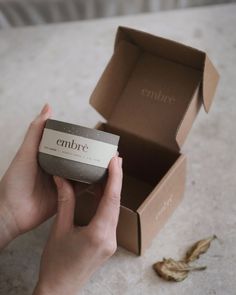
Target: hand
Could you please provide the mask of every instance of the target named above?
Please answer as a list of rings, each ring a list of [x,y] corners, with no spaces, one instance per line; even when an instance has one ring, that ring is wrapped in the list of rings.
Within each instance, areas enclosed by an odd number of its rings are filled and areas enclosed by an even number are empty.
[[[0,182],[0,249],[3,247],[18,235],[34,228],[51,216],[56,212],[56,202],[57,198],[56,187],[51,176],[42,171],[38,165],[37,158],[38,148],[45,122],[51,115],[51,108],[46,104],[40,113],[30,125],[26,134],[23,142],[19,149],[5,174]]]
[[[70,182],[56,176],[54,178],[57,185],[58,193],[58,210],[49,239],[44,250],[41,262],[39,280],[35,290],[34,295],[52,295],[69,294],[71,295],[78,294],[84,284],[98,267],[114,253],[117,247],[116,232],[120,207],[120,198],[122,183],[122,159],[115,155],[110,162],[107,182],[104,191],[103,196],[96,196],[101,198],[95,214],[89,224],[83,227],[74,227],[75,192],[74,188]]]

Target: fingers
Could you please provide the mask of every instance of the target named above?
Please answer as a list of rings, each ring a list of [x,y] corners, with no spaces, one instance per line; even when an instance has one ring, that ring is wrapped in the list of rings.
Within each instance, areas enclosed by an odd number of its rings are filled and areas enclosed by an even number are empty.
[[[74,221],[75,198],[74,190],[72,185],[66,180],[60,177],[56,176],[54,176],[54,180],[56,184],[58,193],[58,207],[54,230],[59,234],[63,234],[67,232],[73,227]]]
[[[49,105],[45,104],[40,113],[31,123],[25,136],[22,144],[20,148],[20,151],[24,153],[22,154],[27,154],[27,156],[35,156],[37,155],[38,149],[42,134],[44,126],[46,121],[51,115],[51,109]]]
[[[97,211],[90,224],[91,226],[96,225],[102,226],[109,225],[111,229],[115,231],[117,226],[120,208],[120,201],[123,175],[122,170],[122,158],[116,156],[111,159],[109,166],[108,179],[105,188],[104,193],[98,206]]]

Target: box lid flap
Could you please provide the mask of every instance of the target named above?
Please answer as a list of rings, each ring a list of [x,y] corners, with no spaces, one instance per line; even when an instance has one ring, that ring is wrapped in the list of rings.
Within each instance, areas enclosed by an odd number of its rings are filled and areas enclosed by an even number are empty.
[[[132,132],[175,150],[181,148],[189,132],[200,107],[202,103],[207,113],[210,109],[219,77],[217,72],[207,55],[203,52],[182,44],[146,33],[132,29],[123,27],[119,27],[117,33],[115,42],[114,53],[101,77],[90,98],[91,105],[108,120],[110,124],[115,126]],[[144,104],[145,100],[150,102]]]

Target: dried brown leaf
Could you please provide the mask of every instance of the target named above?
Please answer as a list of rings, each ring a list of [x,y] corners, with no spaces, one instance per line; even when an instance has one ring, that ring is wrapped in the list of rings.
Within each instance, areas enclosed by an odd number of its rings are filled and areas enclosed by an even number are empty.
[[[189,266],[187,262],[181,261],[174,261],[176,260],[170,258],[166,260],[164,257],[163,261],[158,262],[153,265],[154,268],[158,275],[162,278],[169,281],[174,281],[178,282],[182,281],[187,277],[189,272],[191,271],[202,270],[206,269],[206,267],[197,267]]]
[[[199,258],[200,255],[206,252],[209,248],[212,241],[216,238],[217,238],[214,234],[214,236],[210,237],[209,238],[200,240],[193,245],[187,252],[184,259],[179,261],[177,261],[171,258],[165,259],[154,264],[153,267],[159,276],[164,279],[170,281],[174,281],[178,282],[182,281],[188,276],[189,272],[194,271],[198,271],[205,270],[207,266],[192,266],[188,264],[193,261],[194,261]]]
[[[188,250],[184,259],[185,262],[190,262],[194,261],[200,257],[200,255],[204,254],[209,248],[211,244],[212,241],[216,238],[217,238],[214,234],[213,236],[205,239],[200,240],[197,242]]]
[[[153,266],[158,275],[162,278],[169,281],[174,281],[179,282],[185,279],[188,275],[188,272],[190,271],[183,270],[181,269],[188,266],[185,262],[181,263],[183,262],[174,261],[173,259],[163,259],[163,261],[160,261],[154,264]]]

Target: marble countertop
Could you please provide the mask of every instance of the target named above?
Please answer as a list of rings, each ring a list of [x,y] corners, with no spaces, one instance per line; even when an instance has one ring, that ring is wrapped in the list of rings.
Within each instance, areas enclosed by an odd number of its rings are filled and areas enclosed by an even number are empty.
[[[188,157],[188,173],[185,197],[183,201],[167,224],[153,242],[143,257],[138,257],[119,247],[117,252],[92,278],[81,294],[123,295],[130,294],[151,294],[234,295],[236,288],[236,257],[235,253],[236,239],[236,204],[235,200],[236,168],[235,154],[236,146],[235,128],[236,110],[236,33],[236,4],[229,5],[190,9],[99,20],[76,22],[65,24],[0,30],[0,133],[1,137],[0,176],[4,173],[17,149],[29,123],[45,102],[49,102],[54,109],[54,116],[63,120],[93,127],[101,117],[88,105],[88,98],[101,74],[112,53],[115,33],[118,25],[129,26],[175,40],[206,51],[220,72],[221,78],[212,110],[208,117],[202,109],[182,150]],[[0,255],[0,295],[30,294],[36,281],[41,252],[50,228],[50,220],[37,229],[20,237],[10,244]],[[207,254],[201,258],[201,264],[209,265],[205,272],[194,273],[182,283],[170,283],[162,281],[153,271],[152,264],[163,257],[179,258],[188,246],[197,240],[215,233],[220,239],[215,241]]]

